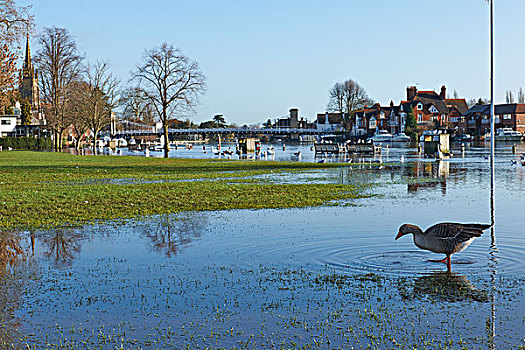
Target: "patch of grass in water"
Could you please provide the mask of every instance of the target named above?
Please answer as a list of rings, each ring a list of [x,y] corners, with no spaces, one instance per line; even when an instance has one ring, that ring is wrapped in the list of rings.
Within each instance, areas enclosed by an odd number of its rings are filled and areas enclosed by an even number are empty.
[[[300,172],[309,170],[341,167],[341,164],[255,161],[231,161],[192,159],[170,159],[112,156],[77,156],[60,153],[38,152],[0,152],[0,173],[2,190],[0,194],[0,228],[7,229],[44,228],[80,224],[88,222],[120,218],[128,218],[185,211],[196,211],[242,209],[267,209],[320,206],[335,201],[355,199],[363,196],[360,186],[339,184],[275,184],[256,181],[253,176],[283,172]],[[212,179],[217,181],[184,181],[178,182],[172,180],[201,180]],[[108,181],[108,179],[124,179],[121,181]]]

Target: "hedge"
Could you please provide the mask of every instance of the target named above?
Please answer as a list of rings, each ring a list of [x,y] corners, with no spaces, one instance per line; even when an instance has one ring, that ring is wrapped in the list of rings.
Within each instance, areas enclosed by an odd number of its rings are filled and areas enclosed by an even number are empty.
[[[10,147],[17,150],[34,150],[51,149],[52,147],[51,138],[44,138],[22,137],[0,137],[0,145],[5,151]]]

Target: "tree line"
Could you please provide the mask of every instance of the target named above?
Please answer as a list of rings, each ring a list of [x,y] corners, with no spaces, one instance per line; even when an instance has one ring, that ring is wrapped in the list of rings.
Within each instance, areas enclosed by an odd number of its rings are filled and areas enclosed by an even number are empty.
[[[109,60],[89,61],[79,50],[74,37],[66,28],[51,27],[43,29],[37,38],[38,49],[34,59],[38,74],[38,81],[41,94],[41,103],[44,108],[47,124],[54,134],[54,150],[61,148],[66,131],[72,128],[77,136],[77,148],[81,137],[89,132],[93,140],[93,152],[96,153],[95,143],[100,132],[110,123],[118,108],[120,108],[122,118],[138,121],[150,122],[157,120],[161,122],[164,130],[164,156],[168,156],[169,149],[168,134],[168,123],[174,116],[192,111],[197,104],[199,97],[206,89],[206,79],[197,62],[189,58],[171,44],[165,43],[145,51],[140,61],[130,75],[129,81],[123,85],[112,72]],[[30,8],[18,6],[15,0],[1,0],[0,5],[0,36],[2,48],[0,56],[0,104],[3,114],[9,113],[9,108],[19,96],[16,89],[18,84],[16,63],[21,54],[21,43],[34,27],[34,17],[29,13]]]

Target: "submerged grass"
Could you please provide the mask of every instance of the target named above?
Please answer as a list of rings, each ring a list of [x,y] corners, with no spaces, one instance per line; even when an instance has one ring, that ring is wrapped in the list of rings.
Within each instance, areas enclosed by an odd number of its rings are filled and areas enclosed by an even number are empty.
[[[0,152],[0,229],[11,229],[46,228],[67,225],[74,225],[94,221],[187,211],[280,208],[318,206],[364,196],[359,185],[325,184],[272,184],[262,181],[254,181],[253,176],[281,172],[289,172],[297,176],[303,171],[315,169],[341,167],[341,164],[253,161],[231,161],[191,159],[166,159],[113,156],[77,156],[59,153],[29,152]],[[216,181],[201,181],[210,179]]]

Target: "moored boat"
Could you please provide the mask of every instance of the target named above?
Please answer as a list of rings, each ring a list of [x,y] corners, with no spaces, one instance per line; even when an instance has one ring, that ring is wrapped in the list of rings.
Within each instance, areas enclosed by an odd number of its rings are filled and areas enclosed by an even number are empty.
[[[494,137],[496,141],[518,141],[522,140],[523,136],[521,132],[513,130],[512,128],[502,128],[496,130]],[[485,135],[484,140],[490,141],[491,137],[490,133],[489,133]]]
[[[378,130],[373,136],[367,139],[373,141],[374,143],[385,142],[392,142],[393,140],[393,135],[387,131],[385,130]]]
[[[395,142],[408,142],[410,141],[410,137],[406,135],[407,134],[400,132],[402,133],[397,133],[392,136],[392,141]]]

